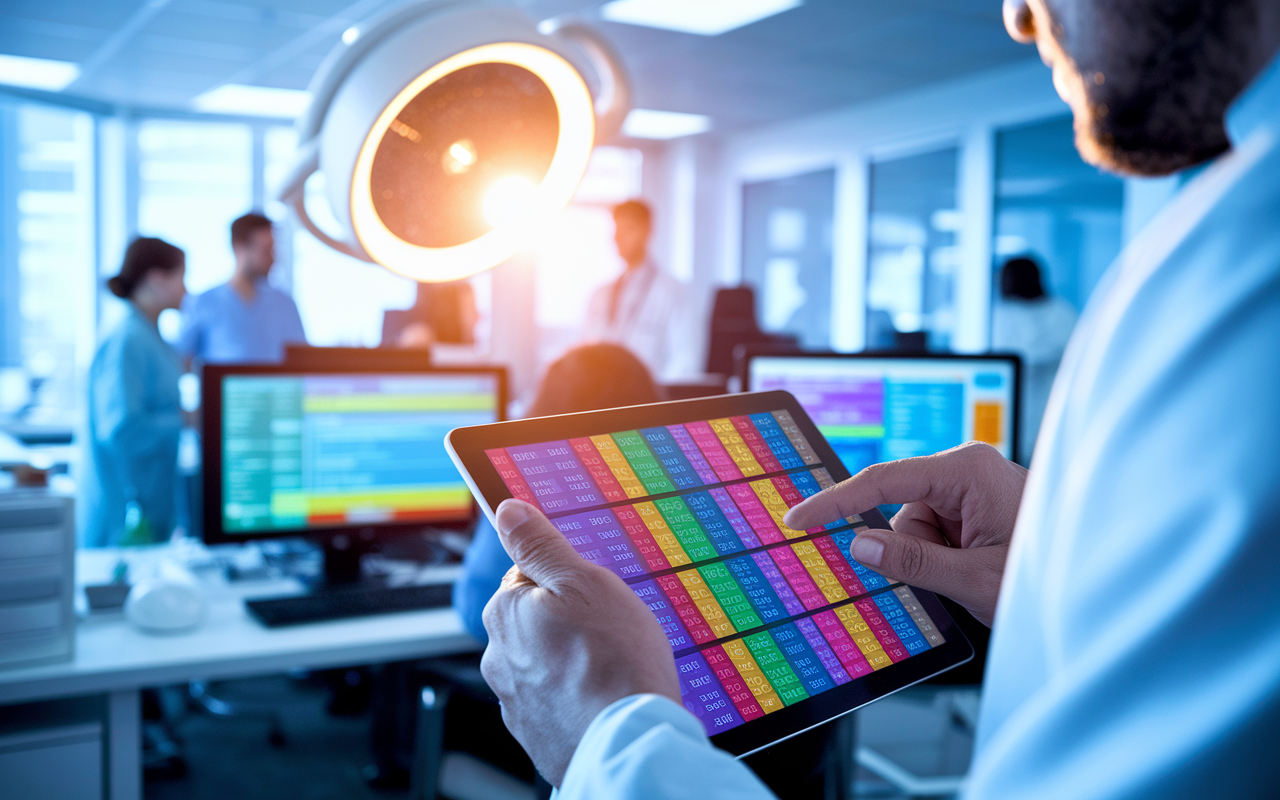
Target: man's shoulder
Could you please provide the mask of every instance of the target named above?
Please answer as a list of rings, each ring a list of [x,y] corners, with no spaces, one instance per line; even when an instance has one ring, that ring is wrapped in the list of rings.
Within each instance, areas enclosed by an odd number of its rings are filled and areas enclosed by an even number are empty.
[[[279,288],[268,283],[260,284],[259,289],[264,299],[274,305],[285,305],[296,308],[296,304],[291,294]]]

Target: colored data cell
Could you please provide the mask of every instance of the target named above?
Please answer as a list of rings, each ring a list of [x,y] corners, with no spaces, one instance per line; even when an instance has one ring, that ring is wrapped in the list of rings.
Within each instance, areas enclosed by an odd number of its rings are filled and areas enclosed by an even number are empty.
[[[852,567],[840,552],[830,537],[822,536],[812,541],[847,594],[853,598],[867,593]]]
[[[692,466],[667,428],[657,427],[645,429],[640,431],[648,443],[653,454],[662,465],[671,481],[677,489],[687,489],[700,486],[704,483]]]
[[[682,566],[691,563],[690,555],[686,554],[675,534],[670,528],[666,521],[653,502],[634,503],[633,508],[672,567]]]
[[[788,411],[774,411],[772,415],[797,454],[806,465],[817,465],[821,463],[818,457],[806,440]]]
[[[583,558],[606,568],[625,579],[644,575],[646,570],[614,515],[605,508],[556,518],[552,521]]]
[[[637,430],[613,434],[612,437],[636,476],[644,486],[650,496],[675,491],[676,487],[650,448],[646,439]]]
[[[856,561],[851,554],[851,544],[856,535],[854,531],[845,530],[832,533],[830,539],[853,570],[867,591],[873,591],[886,587],[890,584],[887,579]]]
[[[714,498],[707,492],[698,492],[682,496],[683,500],[695,517],[698,524],[705,532],[720,555],[729,555],[744,550],[744,544]]]
[[[733,624],[697,570],[686,570],[676,574],[687,594],[711,629],[717,639],[729,636],[737,632]]]
[[[795,624],[818,658],[823,667],[837,686],[852,680],[850,676],[812,618],[807,617],[796,620]]]
[[[673,651],[679,651],[694,645],[694,641],[682,623],[677,612],[666,596],[654,581],[644,581],[631,585],[633,592],[645,602],[658,620],[668,638]]]
[[[720,563],[698,568],[699,573],[736,630],[742,631],[760,627],[763,623],[741,587],[725,564]]]
[[[607,502],[619,502],[629,498],[623,490],[616,478],[605,463],[599,452],[589,438],[583,437],[569,440],[569,444],[573,449],[579,461],[585,468]]]
[[[921,634],[933,648],[945,643],[945,639],[937,629],[933,621],[924,610],[910,588],[906,586],[900,586],[893,590]]]
[[[750,419],[783,469],[791,469],[804,466],[805,462],[799,456],[772,414],[766,413],[751,414]]]
[[[788,510],[797,505],[805,499],[805,495],[799,490],[795,482],[796,477],[801,477],[804,473],[791,475],[776,476],[770,480]],[[810,534],[820,533],[827,529],[823,526],[816,526],[805,531]]]
[[[758,496],[749,484],[739,483],[730,485],[725,488],[761,543],[765,545],[783,542],[785,538],[774,521],[773,517],[761,502]]]
[[[708,664],[744,720],[752,720],[764,716],[764,712],[722,646],[714,645],[701,651]]]
[[[768,580],[751,556],[741,556],[724,562],[755,609],[763,623],[768,623],[778,621],[790,615]]]
[[[907,651],[909,655],[914,655],[925,650],[929,649],[929,645],[917,629],[895,594],[891,593],[881,593],[873,598],[881,614],[898,638],[902,645]]]
[[[674,497],[654,501],[653,505],[657,508],[689,557],[694,562],[706,561],[716,556],[716,550],[683,498]]]
[[[715,640],[717,637],[689,595],[682,582],[674,574],[657,577],[654,582],[661,588],[675,610],[681,622],[696,644],[702,644]]]
[[[666,428],[679,448],[704,485],[708,485],[718,483],[720,479],[694,441],[688,430],[682,425],[673,425]]]
[[[762,672],[785,705],[792,705],[807,698],[809,694],[768,631],[763,631],[743,637],[744,641]]]
[[[766,714],[781,710],[785,705],[756,661],[751,651],[742,639],[735,639],[723,644],[723,649],[737,670],[742,680],[754,696],[762,711]]]
[[[697,652],[675,660],[681,687],[682,701],[686,708],[701,720],[706,730],[711,734],[742,724],[743,719],[727,695],[702,654]]]
[[[504,449],[493,449],[484,451],[513,497],[532,504],[536,504],[537,500],[518,468]]]
[[[772,549],[766,552],[773,560],[784,577],[806,609],[813,610],[829,603],[795,553],[787,546]]]
[[[724,418],[709,421],[710,426],[721,442],[730,457],[745,477],[754,477],[764,474],[765,470],[754,457],[730,419]]]
[[[648,492],[636,476],[611,436],[607,434],[589,437],[604,463],[614,475],[616,480],[628,498],[632,499],[647,496]]]
[[[746,548],[753,549],[762,546],[762,543],[727,490],[723,487],[711,488],[708,493],[713,499],[738,538]]]
[[[583,509],[604,504],[605,500],[567,441],[557,441],[543,444],[507,447],[507,453],[527,482],[539,505],[549,514]]]
[[[842,665],[851,676],[855,678],[870,674],[873,670],[862,651],[853,640],[848,630],[834,611],[828,610],[814,615],[812,619]]]
[[[688,563],[687,557],[680,551],[681,560],[680,564],[672,564],[633,506],[617,506],[610,510],[618,520],[624,531],[630,539],[638,555],[646,565],[648,572],[655,572]]]
[[[899,638],[882,614],[878,606],[872,598],[868,598],[858,601],[854,604],[880,643],[886,653],[894,663],[907,658],[909,654]]]
[[[806,609],[770,555],[765,551],[752,554],[751,558],[774,591],[788,613],[793,616],[804,613]]]
[[[767,511],[776,527],[786,539],[800,538],[807,534],[803,531],[798,531],[786,526],[783,519],[789,507],[778,492],[777,488],[771,480],[765,479],[751,482],[749,485]]]
[[[735,416],[729,418],[741,440],[747,447],[752,455],[766,473],[780,472],[783,468],[773,452],[768,446],[756,427],[748,416]]]
[[[742,471],[726,450],[720,439],[709,423],[704,421],[685,424],[685,428],[720,481],[732,481],[744,477]]]
[[[820,468],[811,471],[810,473],[818,484],[820,489],[824,490],[835,485],[835,481],[826,468]],[[829,528],[835,528],[847,524],[861,525],[862,521],[860,515],[852,515],[844,519],[831,522],[826,526]]]
[[[893,661],[885,652],[880,642],[856,607],[851,604],[834,609],[836,615],[873,670],[879,670],[891,665]]]
[[[848,599],[849,595],[838,580],[812,540],[791,544],[791,548],[813,580],[818,589],[825,599],[825,604],[835,603]]]
[[[834,688],[835,682],[795,623],[788,623],[768,630],[770,635],[807,692],[812,695]]]

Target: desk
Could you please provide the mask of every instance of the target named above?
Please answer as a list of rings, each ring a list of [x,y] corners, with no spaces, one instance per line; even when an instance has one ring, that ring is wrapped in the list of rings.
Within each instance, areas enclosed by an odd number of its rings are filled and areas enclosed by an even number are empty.
[[[301,586],[292,580],[259,581],[230,584],[219,576],[202,579],[209,605],[207,617],[200,626],[188,633],[160,636],[141,633],[117,613],[81,619],[77,628],[75,657],[70,662],[0,671],[0,705],[88,695],[106,696],[106,760],[108,800],[140,800],[142,792],[139,689],[206,678],[212,680],[282,672],[294,668],[321,668],[412,659],[473,651],[480,648],[451,609],[405,612],[267,630],[247,614],[242,601],[245,596],[267,596],[301,592]],[[117,551],[83,551],[77,554],[77,583],[100,582],[119,555]],[[458,567],[435,568],[431,580],[450,581]]]

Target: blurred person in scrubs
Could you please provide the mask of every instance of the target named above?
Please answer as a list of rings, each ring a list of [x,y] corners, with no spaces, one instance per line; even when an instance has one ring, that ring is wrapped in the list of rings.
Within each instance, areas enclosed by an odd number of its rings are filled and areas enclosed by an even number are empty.
[[[157,238],[138,238],[128,246],[120,272],[106,283],[110,291],[129,305],[126,316],[101,344],[92,363],[89,378],[89,435],[93,478],[86,485],[87,517],[86,546],[99,547],[167,540],[174,526],[177,489],[177,456],[180,431],[184,421],[178,385],[182,370],[177,354],[160,336],[156,321],[164,310],[180,308],[184,295],[185,255],[181,249]]]
[[[307,344],[304,329],[296,304],[289,295],[267,283],[274,260],[274,234],[271,220],[261,214],[249,213],[235,220],[231,226],[231,240],[236,262],[234,275],[227,283],[188,299],[183,308],[183,326],[178,348],[187,362],[216,363],[277,363],[282,361],[288,344]]]
[[[636,354],[647,366],[656,379],[662,382],[672,382],[696,376],[702,358],[698,322],[690,316],[695,312],[689,300],[689,287],[658,267],[650,258],[649,243],[652,232],[652,211],[645,202],[630,199],[614,208],[615,244],[626,268],[620,277],[596,291],[590,300],[587,319],[581,338],[585,342],[601,341],[619,344]]]
[[[1015,454],[1019,464],[1028,464],[1048,399],[1048,395],[1067,344],[1077,320],[1076,310],[1065,299],[1048,295],[1044,287],[1040,265],[1033,259],[1026,256],[1008,259],[1000,271],[1000,299],[993,307],[991,345],[993,352],[1016,353],[1022,360],[1022,402],[1019,426],[1020,453]]]
[[[1210,161],[1129,244],[1093,295],[1063,357],[1029,473],[985,445],[970,444],[932,456],[877,464],[789,509],[786,525],[806,530],[880,503],[904,503],[890,530],[861,531],[851,544],[854,559],[892,579],[948,595],[993,629],[972,765],[960,796],[971,800],[1205,798],[1273,798],[1280,787],[1274,744],[1280,737],[1280,357],[1280,0],[1004,0],[1005,24],[1016,40],[1036,44],[1074,118],[1078,150],[1091,163],[1125,175],[1167,175]],[[565,537],[533,506],[511,498],[496,511],[500,540],[516,565],[483,613],[490,639],[481,670],[502,702],[504,719],[563,800],[665,798],[759,800],[771,796],[741,762],[712,747],[699,721],[682,707],[674,658],[656,618],[617,575],[579,557]]]

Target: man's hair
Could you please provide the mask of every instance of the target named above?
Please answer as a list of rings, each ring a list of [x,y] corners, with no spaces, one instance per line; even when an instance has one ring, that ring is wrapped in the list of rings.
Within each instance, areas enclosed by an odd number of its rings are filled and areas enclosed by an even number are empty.
[[[1043,284],[1040,265],[1032,257],[1022,256],[1007,260],[1001,269],[1000,278],[1001,295],[1006,298],[1033,300],[1045,297],[1046,293]]]
[[[637,199],[630,199],[615,206],[612,213],[615,223],[624,218],[636,220],[647,226],[652,226],[652,211],[650,206],[644,201]]]
[[[527,410],[527,417],[539,417],[658,402],[665,399],[662,389],[655,383],[647,367],[630,351],[620,345],[609,343],[594,343],[576,347],[565,354],[548,368],[533,402]]]
[[[256,212],[250,212],[236,219],[231,226],[231,241],[233,248],[249,243],[254,233],[264,229],[270,230],[273,226],[272,220],[261,214]]]

